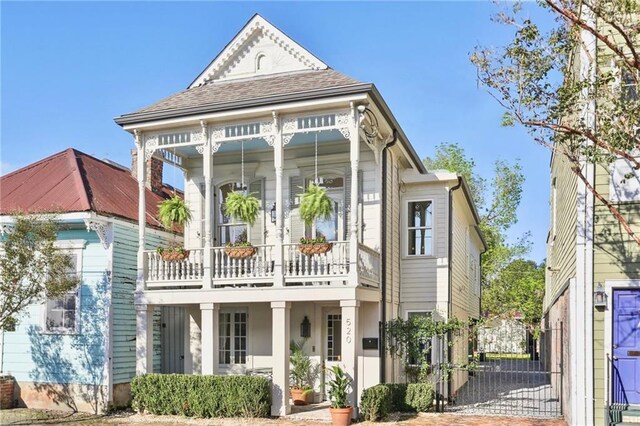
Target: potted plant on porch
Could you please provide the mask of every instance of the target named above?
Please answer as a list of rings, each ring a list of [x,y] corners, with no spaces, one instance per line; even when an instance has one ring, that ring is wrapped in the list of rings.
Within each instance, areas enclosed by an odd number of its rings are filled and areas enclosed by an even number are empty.
[[[291,369],[290,373],[292,381],[291,391],[291,395],[294,405],[307,405],[309,396],[313,393],[313,389],[309,382],[309,379],[311,371],[311,360],[308,355],[304,353],[303,348],[305,340],[298,342],[291,340],[290,347],[291,354],[290,359]]]
[[[328,383],[329,387],[329,395],[331,404],[330,411],[332,419],[332,424],[335,426],[345,426],[350,424],[353,408],[347,403],[348,391],[351,386],[351,380],[340,366],[335,365],[330,370],[332,377]]]
[[[252,194],[240,190],[236,190],[228,194],[223,207],[226,214],[236,220],[245,223],[250,226],[254,224],[260,210],[260,204],[258,199]],[[250,257],[256,253],[256,248],[248,241],[246,229],[233,243],[228,243],[225,249],[226,256],[237,259],[242,259]]]
[[[330,219],[333,211],[333,202],[327,194],[325,189],[314,183],[310,183],[307,189],[301,196],[301,201],[299,210],[301,218],[307,226],[311,226],[317,218]],[[306,255],[321,254],[328,252],[332,248],[333,244],[326,241],[326,237],[319,233],[314,236],[310,236],[301,238],[298,248],[300,252]]]
[[[177,227],[183,228],[191,219],[192,215],[191,210],[184,200],[175,193],[171,198],[165,200],[158,205],[158,219],[166,230],[175,232]],[[158,247],[157,251],[163,260],[168,261],[181,261],[185,259],[189,256],[189,250],[187,250],[181,245],[175,242],[167,247]]]

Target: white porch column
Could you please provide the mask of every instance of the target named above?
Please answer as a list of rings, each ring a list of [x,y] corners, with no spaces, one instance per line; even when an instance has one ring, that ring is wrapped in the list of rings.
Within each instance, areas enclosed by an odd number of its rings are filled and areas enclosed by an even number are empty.
[[[153,372],[153,305],[137,304],[136,306],[136,374],[140,375]]]
[[[289,399],[289,353],[290,331],[290,302],[271,302],[272,314],[272,364],[273,368],[272,381],[272,400],[271,415],[276,416],[283,416],[289,414],[291,410]]]
[[[138,129],[134,130],[135,143],[137,150],[137,156],[136,160],[138,185],[138,221],[139,229],[137,261],[137,269],[136,292],[140,292],[144,291],[145,285],[145,272],[144,268],[145,262],[144,256],[145,242],[146,220],[145,184],[146,170],[145,148],[143,135]]]
[[[342,328],[342,360],[345,372],[352,380],[351,388],[348,399],[351,406],[354,407],[353,414],[354,419],[358,418],[358,406],[357,408],[358,398],[357,392],[358,386],[358,377],[357,373],[359,350],[360,346],[359,341],[358,328],[358,313],[360,302],[356,300],[342,300],[340,303],[341,308]]]
[[[358,111],[351,102],[351,114],[352,120],[350,132],[350,151],[351,173],[351,193],[349,222],[350,226],[349,244],[350,268],[349,272],[351,284],[358,285],[358,275],[357,271],[358,261],[358,204],[359,184],[358,175],[360,150],[358,124]]]
[[[203,155],[203,172],[205,187],[205,201],[204,212],[205,230],[204,255],[203,264],[204,268],[203,279],[203,288],[212,288],[212,267],[213,263],[212,240],[212,202],[213,198],[212,187],[212,178],[213,162],[211,141],[209,139],[207,123],[201,120],[201,127],[204,140]]]
[[[275,200],[276,210],[276,238],[274,258],[274,286],[284,287],[283,264],[284,260],[283,245],[283,207],[284,203],[282,186],[283,170],[283,147],[281,123],[275,111],[273,115],[275,134],[273,143],[274,153],[274,164],[276,180],[276,196]]]
[[[219,308],[219,304],[209,303],[200,303],[201,315],[201,375],[211,375],[217,373],[219,361],[218,359],[219,355],[218,349],[219,343],[219,332],[218,328]]]

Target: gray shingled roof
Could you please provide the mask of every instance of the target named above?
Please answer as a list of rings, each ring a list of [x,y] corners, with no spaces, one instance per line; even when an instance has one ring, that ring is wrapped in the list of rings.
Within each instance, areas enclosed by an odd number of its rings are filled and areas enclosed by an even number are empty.
[[[173,95],[140,110],[117,117],[116,122],[125,121],[129,118],[167,112],[176,112],[187,109],[191,110],[203,107],[215,107],[220,105],[248,101],[257,101],[263,98],[307,92],[317,90],[335,88],[362,84],[361,82],[331,69],[308,71],[243,80],[221,81],[198,86]]]

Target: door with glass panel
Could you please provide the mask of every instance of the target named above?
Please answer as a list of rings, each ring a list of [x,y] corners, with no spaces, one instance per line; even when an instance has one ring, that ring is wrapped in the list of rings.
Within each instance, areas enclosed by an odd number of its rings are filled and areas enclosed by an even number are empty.
[[[325,236],[328,241],[339,241],[345,239],[344,222],[344,200],[345,198],[344,177],[328,177],[321,179],[320,186],[324,188],[326,193],[333,202],[333,210],[329,218],[318,218],[313,225],[304,230],[306,235],[314,235],[321,234]],[[307,187],[314,180],[308,179],[306,183]]]
[[[341,312],[339,308],[337,309],[327,309],[324,313],[324,323],[323,327],[324,331],[323,335],[324,353],[325,376],[323,382],[323,394],[325,399],[329,399],[328,388],[327,384],[331,377],[330,369],[335,365],[341,365],[342,361],[342,331]]]

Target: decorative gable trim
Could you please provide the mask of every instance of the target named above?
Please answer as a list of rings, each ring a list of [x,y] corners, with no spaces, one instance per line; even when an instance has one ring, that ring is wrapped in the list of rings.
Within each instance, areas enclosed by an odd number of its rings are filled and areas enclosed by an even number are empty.
[[[256,13],[252,18],[202,73],[190,84],[189,89],[205,84],[212,80],[222,78],[244,57],[249,53],[252,45],[262,37],[267,37],[277,45],[284,49],[287,53],[300,62],[301,65],[310,70],[319,70],[329,68],[326,64],[301,46],[261,16]],[[228,69],[224,74],[220,73],[226,66]]]

